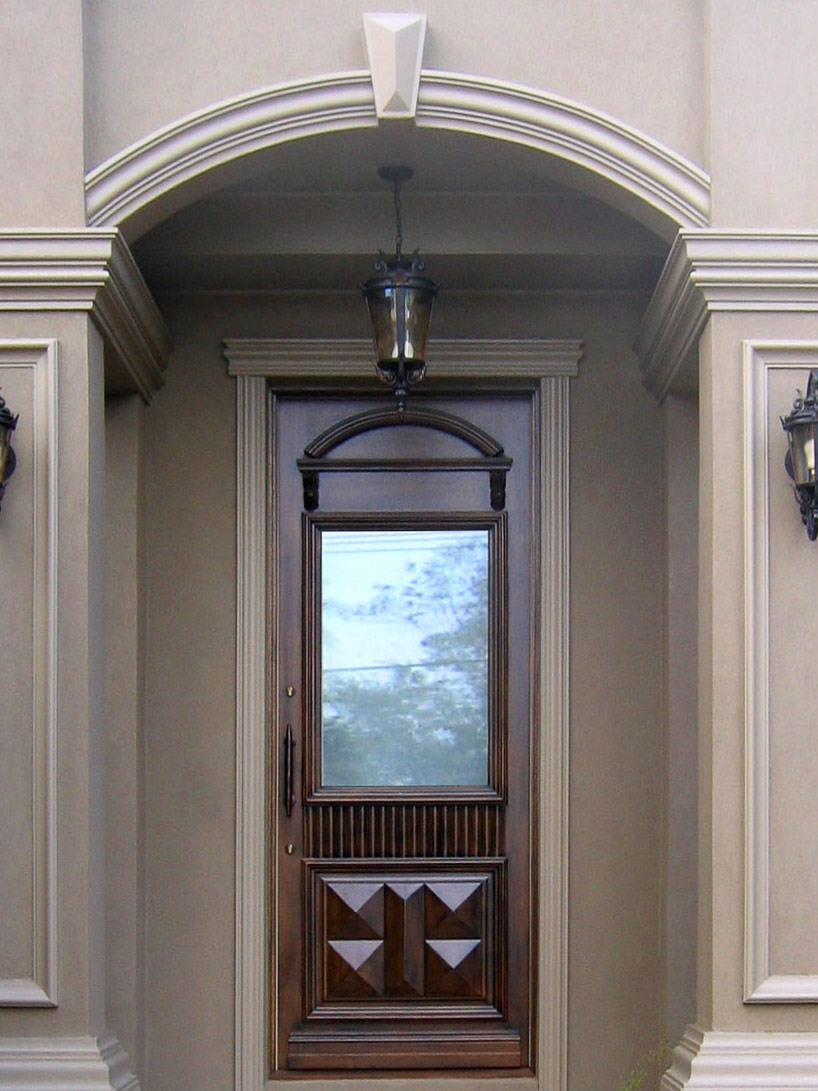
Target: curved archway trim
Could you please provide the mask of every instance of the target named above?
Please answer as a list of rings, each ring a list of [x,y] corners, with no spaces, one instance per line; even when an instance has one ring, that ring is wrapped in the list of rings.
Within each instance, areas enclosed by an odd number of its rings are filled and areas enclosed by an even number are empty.
[[[708,226],[710,211],[710,177],[705,171],[660,143],[609,116],[584,105],[537,90],[487,79],[443,72],[425,71],[421,81],[417,115],[418,126],[443,128],[493,137],[521,144],[555,156],[594,173],[646,203],[677,227]]]
[[[629,126],[591,108],[537,90],[480,77],[424,70],[421,79],[416,121],[418,126],[485,136],[524,145],[559,158],[588,171],[649,206],[667,225],[669,235],[681,227],[705,226],[709,223],[710,177],[695,164]],[[86,177],[86,209],[89,226],[123,226],[176,189],[215,168],[252,153],[290,140],[378,125],[370,76],[365,69],[283,84],[215,104],[155,132],[94,168]]]

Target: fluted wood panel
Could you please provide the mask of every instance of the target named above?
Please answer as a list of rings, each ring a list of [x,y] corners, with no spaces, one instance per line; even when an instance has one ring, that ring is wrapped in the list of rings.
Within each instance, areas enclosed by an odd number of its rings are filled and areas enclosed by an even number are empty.
[[[304,807],[304,842],[308,856],[319,858],[423,858],[494,857],[504,853],[504,819],[502,807],[483,804],[357,804],[331,804]]]

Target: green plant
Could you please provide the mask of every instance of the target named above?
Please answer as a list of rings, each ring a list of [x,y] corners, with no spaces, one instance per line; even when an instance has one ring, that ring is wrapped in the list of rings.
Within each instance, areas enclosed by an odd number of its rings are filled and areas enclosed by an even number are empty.
[[[666,1042],[647,1053],[640,1058],[630,1073],[621,1080],[618,1091],[639,1091],[650,1072],[655,1069],[665,1070],[670,1060],[670,1050]]]

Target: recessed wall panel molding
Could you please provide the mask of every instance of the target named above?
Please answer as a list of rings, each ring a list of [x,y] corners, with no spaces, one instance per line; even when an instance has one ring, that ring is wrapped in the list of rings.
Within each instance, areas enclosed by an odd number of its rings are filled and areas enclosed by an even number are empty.
[[[55,340],[0,340],[0,387],[10,409],[21,417],[12,438],[18,465],[6,488],[0,519],[0,553],[3,563],[3,579],[0,585],[0,609],[6,639],[0,643],[0,677],[3,683],[2,758],[0,765],[0,917],[4,925],[0,942],[0,1006],[57,1006],[56,821],[57,485],[56,402],[57,344]]]
[[[784,465],[787,443],[779,418],[790,410],[797,390],[805,391],[810,369],[818,366],[818,342],[746,341],[744,351],[745,694],[745,936],[744,1000],[753,1003],[818,1003],[818,946],[814,934],[814,909],[818,895],[818,870],[813,836],[804,834],[818,823],[818,757],[810,730],[815,711],[808,697],[818,635],[813,592],[818,554],[815,544],[808,540]]]

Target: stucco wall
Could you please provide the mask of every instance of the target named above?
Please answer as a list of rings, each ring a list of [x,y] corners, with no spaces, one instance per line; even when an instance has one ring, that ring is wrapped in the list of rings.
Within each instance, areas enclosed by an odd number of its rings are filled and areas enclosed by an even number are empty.
[[[360,11],[423,10],[429,15],[424,67],[487,76],[536,87],[591,105],[647,133],[699,163],[704,156],[704,6],[695,0],[665,0],[660,4],[635,6],[626,0],[565,5],[555,0],[527,0],[504,6],[493,0],[473,0],[467,5],[431,0],[412,7],[390,1],[368,9],[355,0],[288,0],[273,6],[265,0],[246,0],[239,6],[229,0],[212,0],[205,8],[191,0],[133,0],[125,5],[89,0],[85,4],[88,115],[87,156],[89,168],[167,123],[220,100],[275,83],[367,67]]]
[[[818,21],[814,2],[794,3],[786,0],[715,0],[710,5],[710,89],[708,165],[713,177],[713,224],[723,227],[814,228],[818,147],[808,136],[818,123],[818,77],[811,61],[818,46]]]
[[[105,614],[106,688],[106,813],[105,817],[106,913],[106,1023],[117,1028],[117,1034],[137,1071],[143,1066],[143,1038],[145,897],[144,876],[144,708],[145,582],[144,559],[144,428],[146,409],[138,395],[112,396],[106,400],[106,551]]]
[[[438,336],[581,336],[588,347],[579,378],[572,381],[572,685],[569,1052],[572,1090],[604,1085],[609,1072],[629,1069],[638,1055],[660,1039],[664,981],[661,919],[662,823],[662,431],[660,411],[641,387],[629,345],[643,301],[640,297],[588,297],[556,301],[533,295],[503,300],[442,298],[435,329]],[[235,570],[234,389],[219,351],[223,336],[362,335],[364,319],[358,297],[339,293],[322,299],[284,295],[256,303],[205,296],[165,302],[177,346],[166,385],[149,410],[146,439],[147,700],[145,781],[147,926],[146,947],[146,1090],[227,1087],[232,1080],[234,879],[234,574]]]
[[[47,0],[34,0],[31,4],[5,3],[0,7],[0,58],[6,78],[0,79],[0,110],[4,119],[0,135],[0,222],[3,228],[85,224],[83,184],[84,81],[82,48],[83,18],[81,0],[69,0],[56,6]]]

